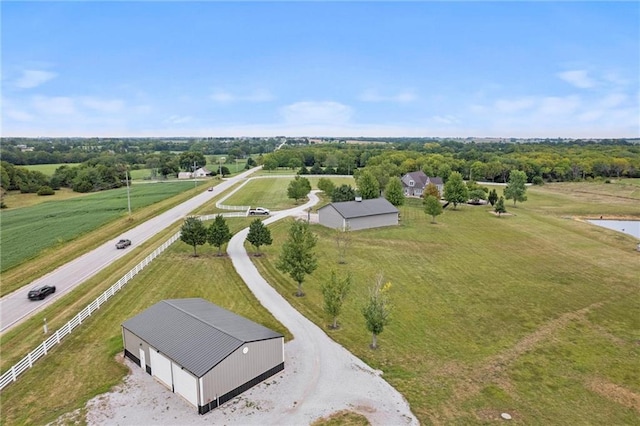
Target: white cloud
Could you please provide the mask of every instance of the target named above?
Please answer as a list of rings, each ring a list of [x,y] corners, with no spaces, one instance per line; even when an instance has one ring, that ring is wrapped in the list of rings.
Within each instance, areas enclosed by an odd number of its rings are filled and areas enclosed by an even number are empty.
[[[541,99],[540,104],[537,111],[544,115],[554,116],[571,114],[579,108],[581,104],[580,99],[576,96],[569,96],[565,97],[545,97]]]
[[[66,115],[76,114],[75,101],[69,97],[55,97],[35,96],[32,103],[34,108],[43,114]]]
[[[611,108],[616,107],[623,103],[627,98],[628,97],[624,94],[618,93],[612,93],[604,98],[600,103],[602,107],[607,108]]]
[[[224,90],[217,90],[211,94],[210,99],[218,103],[245,102],[259,103],[260,102],[267,102],[273,100],[274,96],[269,92],[265,90],[259,89],[252,92],[245,94],[237,94]]]
[[[193,118],[190,116],[186,116],[172,115],[165,120],[165,122],[172,124],[182,124],[190,122]]]
[[[587,75],[587,70],[572,70],[563,72],[557,74],[559,78],[578,88],[590,88],[595,86],[595,81]]]
[[[24,70],[21,77],[18,78],[14,83],[15,87],[23,89],[27,89],[34,88],[56,77],[58,75],[52,72],[37,70]]]
[[[448,125],[453,124],[461,122],[460,121],[456,116],[450,115],[436,115],[431,117],[431,120],[441,124],[446,124]]]
[[[349,121],[352,115],[352,108],[346,105],[337,102],[329,101],[317,102],[305,101],[291,104],[281,108],[280,111],[286,122],[297,124],[336,124],[345,123]]]
[[[91,109],[102,112],[109,113],[116,113],[122,111],[124,107],[124,101],[115,99],[116,100],[108,100],[91,97],[81,97],[81,103],[85,106]]]
[[[534,97],[522,97],[524,98],[506,99],[500,99],[495,102],[495,106],[498,111],[505,113],[510,113],[519,112],[525,109],[533,107],[535,103]]]
[[[393,95],[389,95],[385,96],[380,94],[377,90],[373,89],[368,89],[363,92],[359,95],[359,100],[366,102],[387,102],[406,103],[414,101],[417,99],[417,95],[411,91],[405,90]]]

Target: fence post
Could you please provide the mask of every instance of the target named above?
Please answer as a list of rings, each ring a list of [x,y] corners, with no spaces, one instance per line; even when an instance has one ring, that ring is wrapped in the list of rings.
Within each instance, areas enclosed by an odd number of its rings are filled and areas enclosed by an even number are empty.
[[[29,352],[27,356],[27,357],[29,368],[33,367],[32,366],[31,352]]]

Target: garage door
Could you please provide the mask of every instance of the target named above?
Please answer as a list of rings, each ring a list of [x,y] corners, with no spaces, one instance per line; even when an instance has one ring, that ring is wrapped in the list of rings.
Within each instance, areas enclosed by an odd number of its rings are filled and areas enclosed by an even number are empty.
[[[197,395],[197,379],[185,370],[176,364],[172,362],[172,368],[174,384],[174,392],[179,394],[196,407],[198,406]]]
[[[150,347],[150,362],[153,376],[157,378],[166,385],[169,389],[173,390],[173,386],[171,366],[171,361],[167,358],[158,352],[155,348]]]

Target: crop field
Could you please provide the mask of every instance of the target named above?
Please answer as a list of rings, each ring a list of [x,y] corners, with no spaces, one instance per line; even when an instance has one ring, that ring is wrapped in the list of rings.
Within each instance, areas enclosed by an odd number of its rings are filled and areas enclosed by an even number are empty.
[[[1,249],[0,257],[1,267],[3,272],[35,256],[46,248],[58,246],[126,214],[128,210],[126,187],[113,190],[90,194],[80,197],[57,201],[44,202],[27,208],[6,210],[2,215],[2,234],[0,238]],[[130,190],[131,207],[134,211],[193,188],[193,182],[174,182],[149,185],[133,185]]]
[[[639,255],[635,238],[570,218],[575,215],[617,214],[637,217],[637,203],[627,201],[629,188],[591,182],[584,192],[564,191],[561,184],[529,188],[527,202],[507,206],[509,216],[497,217],[485,206],[459,206],[457,210],[446,209],[434,224],[423,212],[421,200],[409,200],[401,209],[400,226],[353,232],[345,264],[339,264],[334,230],[311,225],[318,238],[318,268],[304,283],[305,298],[294,297],[295,283],[274,268],[291,220],[271,224],[272,246],[260,247],[265,256],[253,259],[266,278],[290,303],[358,357],[384,373],[384,378],[404,395],[422,424],[485,424],[495,422],[503,411],[512,414],[514,424],[637,424],[640,408],[640,342]],[[226,257],[218,258],[214,247],[198,246],[199,257],[191,258],[192,248],[179,241],[140,274],[118,296],[19,380],[3,391],[0,424],[43,424],[84,405],[88,399],[118,384],[127,372],[113,357],[122,350],[120,323],[161,299],[179,297],[203,297],[281,332],[287,332],[261,307],[237,277]],[[115,265],[26,323],[0,337],[3,370],[42,340],[42,318],[47,317],[51,328],[59,327],[145,256],[144,251],[125,258],[126,264]],[[379,350],[372,350],[361,312],[369,287],[379,272],[391,283],[392,321],[378,338]],[[339,318],[339,330],[328,330],[329,319],[323,314],[320,287],[333,269],[340,276],[353,275],[353,286]],[[264,184],[265,200],[274,199],[286,186],[287,178],[282,185]],[[250,224],[251,218],[226,220],[234,232]],[[146,245],[151,250],[178,229],[178,224]]]

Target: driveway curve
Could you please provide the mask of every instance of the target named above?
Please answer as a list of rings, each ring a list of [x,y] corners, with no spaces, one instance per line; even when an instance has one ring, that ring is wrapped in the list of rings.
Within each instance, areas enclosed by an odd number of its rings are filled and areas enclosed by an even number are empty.
[[[374,370],[333,340],[321,329],[297,311],[265,281],[252,262],[244,247],[248,227],[233,236],[227,250],[237,272],[257,298],[294,336],[293,340],[285,344],[285,369],[218,408],[202,416],[164,387],[153,383],[153,378],[125,359],[133,372],[112,392],[93,398],[87,405],[87,422],[91,425],[111,424],[126,425],[194,425],[215,424],[238,425],[306,425],[342,410],[349,410],[365,416],[372,425],[394,426],[419,424],[403,396],[381,377],[381,372]],[[269,224],[290,216],[303,216],[304,211],[319,201],[314,190],[309,197],[309,202],[295,208],[278,212],[263,222]]]
[[[297,311],[265,281],[251,261],[244,247],[244,242],[248,233],[248,227],[235,235],[228,245],[228,253],[237,272],[261,303],[265,307],[293,333],[295,339],[285,345],[285,372],[288,367],[287,359],[296,358],[295,370],[286,381],[276,384],[282,389],[272,389],[289,397],[279,400],[280,404],[268,413],[262,413],[259,423],[276,424],[306,424],[315,419],[346,409],[365,415],[371,423],[377,425],[391,425],[418,424],[405,399],[374,370],[333,340],[317,326]],[[313,191],[307,204],[283,211],[264,221],[267,225],[288,216],[296,216],[319,201]]]

